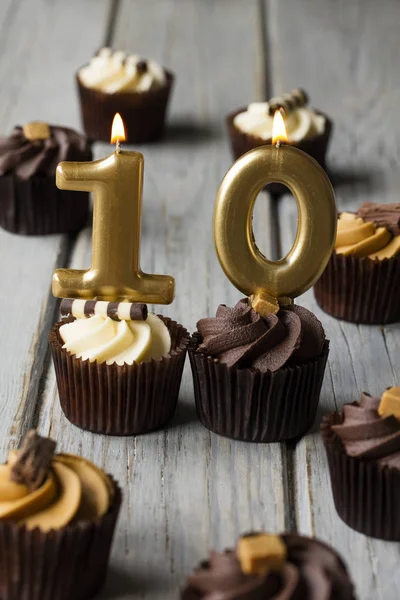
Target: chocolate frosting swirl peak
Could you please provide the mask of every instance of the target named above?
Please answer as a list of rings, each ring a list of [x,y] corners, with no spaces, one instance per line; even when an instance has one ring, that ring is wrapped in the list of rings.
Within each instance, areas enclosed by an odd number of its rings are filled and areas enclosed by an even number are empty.
[[[50,137],[46,139],[30,140],[25,137],[22,127],[16,126],[10,136],[0,138],[0,176],[13,171],[21,180],[26,180],[35,175],[55,175],[56,168],[59,162],[67,160],[88,161],[92,159],[91,145],[84,136],[67,127],[50,126]]]
[[[203,339],[203,343],[199,347],[199,351],[209,355],[214,356],[229,367],[237,366],[241,368],[251,367],[262,372],[275,371],[285,365],[288,361],[303,362],[319,356],[322,351],[325,339],[324,331],[320,322],[310,311],[297,305],[284,306],[277,314],[271,314],[264,318],[254,311],[248,303],[247,299],[241,299],[233,309],[223,305],[219,306],[215,317],[201,319],[197,324],[197,328]]]
[[[286,534],[281,536],[287,548],[287,559],[281,571],[272,571],[265,575],[251,575],[243,573],[235,550],[227,550],[223,553],[212,552],[209,560],[205,562],[189,577],[182,595],[182,600],[354,600],[353,586],[341,559],[331,548],[316,540],[294,534]]]
[[[390,416],[383,418],[377,413],[381,398],[374,398],[363,391],[359,403],[345,405],[343,409],[343,424],[332,425],[332,429],[342,442],[347,454],[352,457],[376,460],[381,465],[400,469],[400,424],[394,416]]]

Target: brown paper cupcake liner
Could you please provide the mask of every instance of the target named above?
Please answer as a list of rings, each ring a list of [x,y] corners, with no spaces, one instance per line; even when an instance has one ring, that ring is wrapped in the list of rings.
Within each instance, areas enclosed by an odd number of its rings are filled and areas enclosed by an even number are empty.
[[[329,342],[326,341],[323,351],[319,357],[299,365],[281,368],[275,372],[262,373],[251,369],[230,368],[216,359],[198,352],[197,348],[201,342],[201,336],[197,331],[192,337],[189,346],[189,355],[192,369],[197,413],[202,424],[213,432],[234,439],[252,442],[275,442],[291,439],[304,435],[314,422],[327,359],[329,351]]]
[[[321,426],[321,433],[327,454],[331,480],[331,484],[335,507],[340,518],[349,526],[359,532],[372,537],[390,541],[400,541],[400,514],[398,509],[400,489],[400,472],[395,469],[381,466],[375,462],[350,457],[346,453],[341,441],[331,429],[332,425],[343,423],[342,413],[333,413],[323,419]]]
[[[361,324],[385,324],[400,321],[400,257],[395,257],[381,261],[342,255],[334,252],[331,257],[325,270],[321,277],[314,287],[315,297],[320,307],[327,313],[337,318]]]
[[[226,118],[226,122],[233,156],[235,160],[247,152],[253,149],[271,143],[261,138],[242,132],[234,126],[234,119],[238,114],[247,110],[246,106],[232,113]],[[333,128],[333,122],[323,113],[317,111],[317,114],[324,116],[326,120],[324,133],[309,139],[304,139],[291,145],[296,147],[313,157],[325,170],[326,166],[326,155]],[[273,183],[263,188],[275,196],[279,196],[289,193],[287,188],[281,184],[277,183]]]
[[[74,319],[66,319],[55,324],[49,334],[49,341],[53,357],[61,406],[66,417],[76,426],[96,433],[121,436],[142,434],[163,427],[172,417],[176,408],[189,338],[189,334],[185,328],[169,318],[161,317],[168,328],[171,336],[172,350],[167,357],[143,363],[133,363],[132,365],[100,364],[77,358],[62,348],[63,343],[59,331],[60,326]]]
[[[7,174],[0,177],[0,226],[6,230],[14,233],[28,235],[41,235],[76,232],[83,228],[87,225],[89,208],[89,194],[80,192],[59,190],[56,186],[54,177],[46,176],[33,176],[27,180],[21,180],[14,174]]]
[[[37,528],[32,531],[13,522],[0,521],[0,599],[5,600],[85,600],[92,597],[101,587],[105,581],[113,536],[121,504],[122,495],[119,487],[110,476],[115,490],[114,500],[107,514],[101,518],[91,521],[78,522],[59,529],[44,532]]]
[[[110,94],[88,88],[81,84],[78,73],[76,77],[81,108],[81,112],[83,127],[87,137],[92,140],[97,140],[106,142],[110,141],[112,123],[115,113],[119,112],[123,120],[128,143],[140,144],[157,140],[162,136],[165,123],[168,104],[174,81],[174,76],[171,72],[167,72],[167,80],[164,86],[144,92],[125,92]]]

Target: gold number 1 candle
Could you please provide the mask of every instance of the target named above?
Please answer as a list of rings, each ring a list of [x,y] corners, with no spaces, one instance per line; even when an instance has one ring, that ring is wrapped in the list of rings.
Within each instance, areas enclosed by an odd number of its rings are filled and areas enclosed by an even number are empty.
[[[123,301],[165,304],[171,303],[174,297],[174,280],[171,276],[148,274],[141,272],[139,260],[141,211],[143,182],[143,155],[137,152],[120,151],[119,142],[125,140],[124,128],[121,118],[118,114],[114,118],[111,141],[117,143],[116,151],[108,157],[92,162],[62,162],[57,166],[56,183],[60,189],[94,192],[92,251],[92,264],[88,270],[63,269],[56,270],[53,277],[53,292],[56,297],[94,299],[112,301]]]
[[[310,288],[322,273],[333,250],[336,234],[337,214],[333,190],[327,175],[313,158],[301,151],[284,143],[286,136],[282,114],[277,110],[274,119],[274,134],[273,145],[267,145],[251,150],[236,161],[224,178],[217,196],[214,215],[214,240],[219,261],[229,280],[242,292],[251,298],[253,309],[266,303],[270,310],[277,313],[280,304],[287,304]],[[268,260],[260,251],[255,243],[252,226],[252,215],[257,195],[266,184],[275,182],[286,185],[295,197],[298,208],[298,227],[294,245],[285,257],[277,261]]]

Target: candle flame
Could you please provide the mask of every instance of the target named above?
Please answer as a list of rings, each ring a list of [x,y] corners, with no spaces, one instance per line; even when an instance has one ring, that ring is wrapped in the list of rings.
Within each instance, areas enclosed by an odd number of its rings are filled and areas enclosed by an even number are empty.
[[[278,142],[287,142],[288,140],[285,126],[281,110],[276,110],[274,114],[273,124],[272,129],[272,143],[275,144]]]
[[[116,113],[113,120],[112,126],[111,139],[111,143],[121,142],[126,140],[125,130],[123,121],[119,113]]]

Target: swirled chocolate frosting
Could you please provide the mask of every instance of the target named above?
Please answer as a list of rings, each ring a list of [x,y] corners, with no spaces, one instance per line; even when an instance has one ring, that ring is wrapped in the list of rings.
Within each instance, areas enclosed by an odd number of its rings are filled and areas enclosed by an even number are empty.
[[[400,203],[395,203],[381,204],[370,202],[364,202],[357,211],[357,215],[366,221],[374,223],[378,227],[385,227],[392,235],[396,236],[400,234]]]
[[[316,540],[294,534],[281,535],[287,550],[287,558],[281,570],[263,575],[255,575],[243,573],[235,550],[227,550],[223,553],[212,552],[209,560],[205,562],[189,577],[182,595],[182,600],[321,600],[354,600],[353,586],[344,564],[340,558],[331,548]]]
[[[246,299],[241,299],[233,309],[223,305],[219,306],[215,317],[201,319],[197,324],[197,328],[203,339],[198,351],[216,357],[229,367],[236,366],[240,368],[253,368],[262,372],[275,371],[289,363],[294,364],[316,358],[321,354],[325,340],[325,335],[322,325],[313,313],[298,305],[287,305],[276,314],[271,314],[264,318],[251,308]]]
[[[13,171],[21,180],[26,180],[35,175],[55,176],[56,167],[60,161],[92,161],[91,145],[85,137],[71,129],[57,126],[50,126],[50,137],[46,139],[30,140],[25,137],[22,127],[16,126],[9,137],[0,138],[0,176]]]
[[[346,405],[343,409],[343,423],[339,425],[333,425],[332,429],[342,442],[347,454],[352,457],[375,460],[381,465],[400,469],[400,422],[393,416],[382,417],[377,413],[381,398],[375,398],[364,392],[361,396],[360,402]]]

